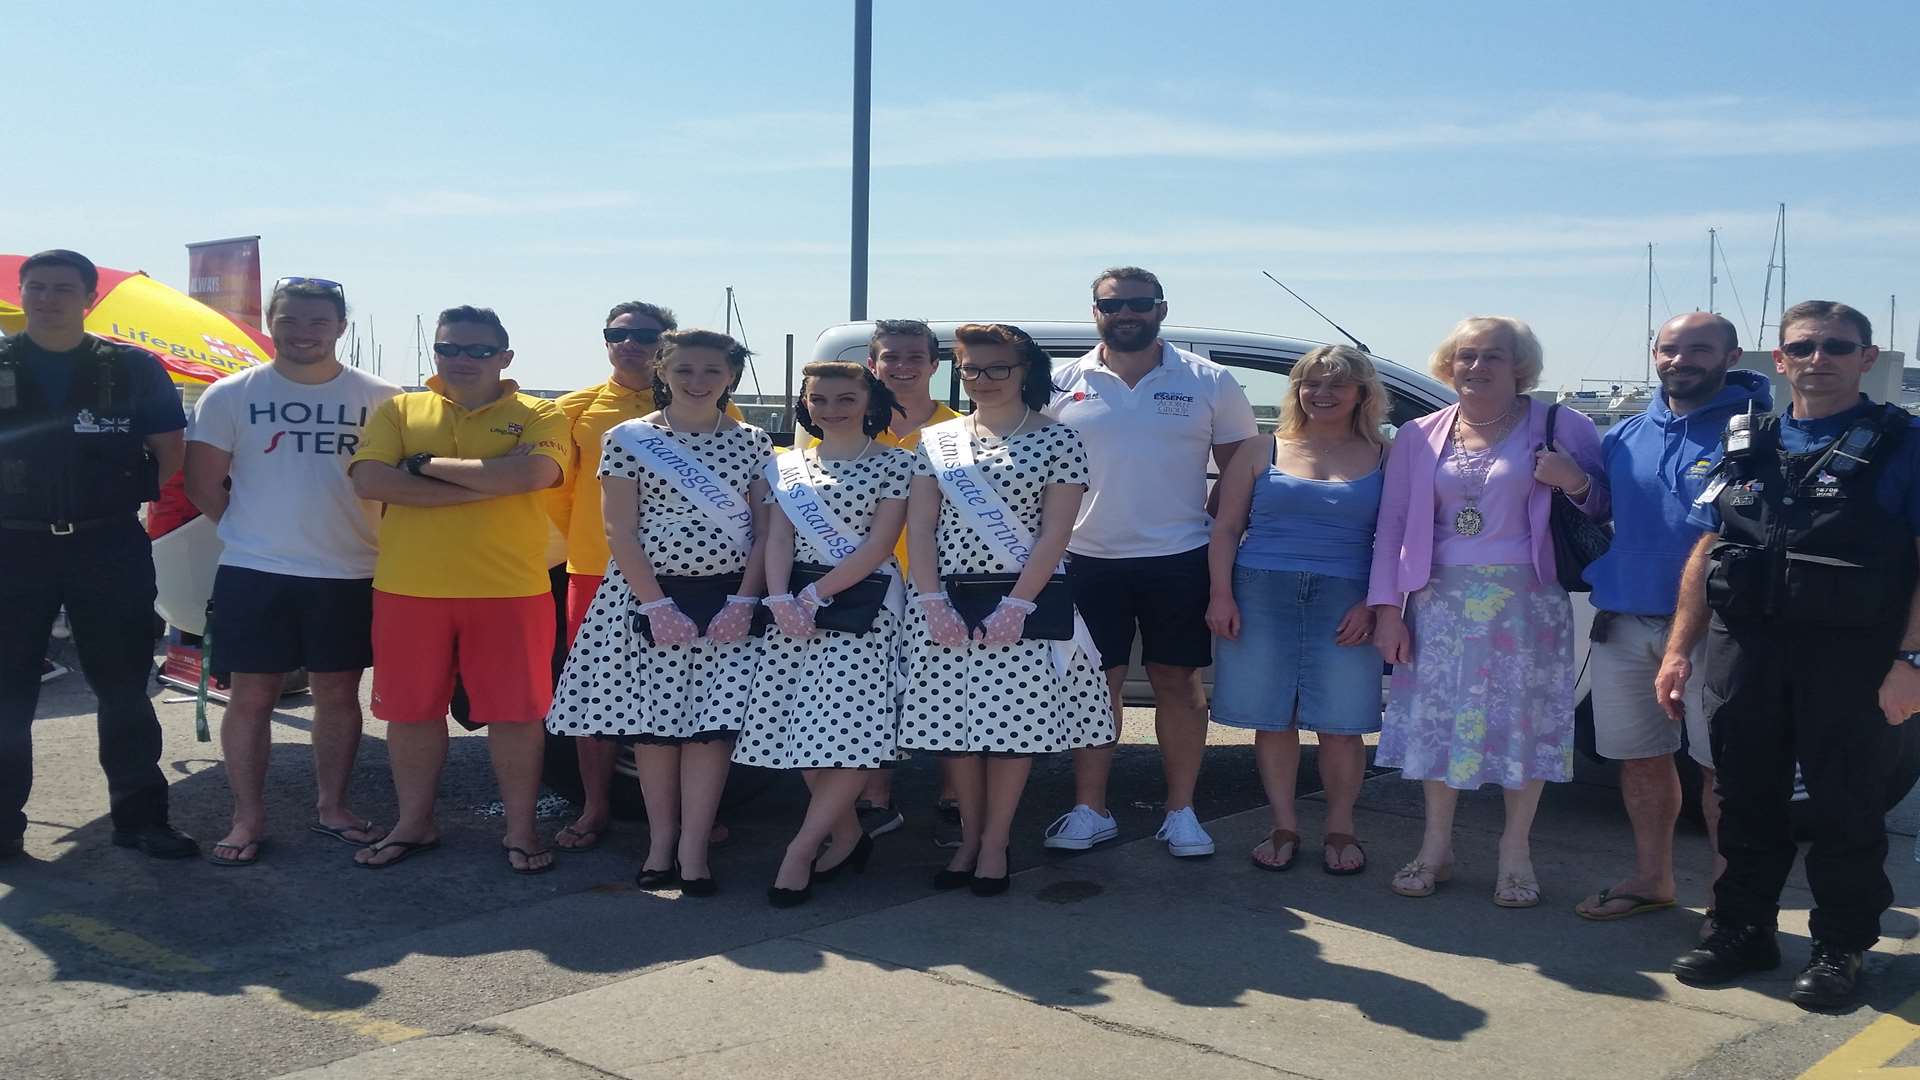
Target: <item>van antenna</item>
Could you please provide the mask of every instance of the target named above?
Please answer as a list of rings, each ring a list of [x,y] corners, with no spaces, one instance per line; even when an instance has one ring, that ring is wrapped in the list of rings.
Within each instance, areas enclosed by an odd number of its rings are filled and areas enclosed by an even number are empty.
[[[1262,270],[1262,275],[1281,288],[1311,311],[1348,340],[1363,353],[1372,354],[1371,349],[1357,338],[1301,297],[1269,272]]]

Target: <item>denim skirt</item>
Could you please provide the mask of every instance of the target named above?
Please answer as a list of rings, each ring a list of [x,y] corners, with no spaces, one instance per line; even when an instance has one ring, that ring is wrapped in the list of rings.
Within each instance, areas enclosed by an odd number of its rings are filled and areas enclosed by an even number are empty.
[[[1381,730],[1383,663],[1371,640],[1352,647],[1335,644],[1336,631],[1344,615],[1365,598],[1367,582],[1309,572],[1264,570],[1236,565],[1231,583],[1242,621],[1238,640],[1216,639],[1212,719],[1227,726],[1280,732],[1294,728],[1332,735],[1361,735]]]

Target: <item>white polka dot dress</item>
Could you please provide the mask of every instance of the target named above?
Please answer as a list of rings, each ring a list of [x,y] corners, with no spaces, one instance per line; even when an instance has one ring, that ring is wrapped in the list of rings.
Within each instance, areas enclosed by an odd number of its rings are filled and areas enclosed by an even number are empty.
[[[932,643],[919,605],[910,605],[905,640],[908,685],[903,702],[900,743],[903,748],[952,753],[1050,753],[1113,742],[1115,731],[1103,675],[1078,652],[1063,674],[1056,674],[1049,641],[1025,640],[994,648],[971,642],[957,649]],[[1052,424],[1016,436],[1001,447],[976,446],[976,463],[987,482],[1031,533],[1038,536],[1044,490],[1050,484],[1086,485],[1088,468],[1079,434],[1065,425]],[[1019,572],[1020,567],[1007,564],[970,528],[950,500],[942,500],[937,537],[940,575]],[[924,445],[915,455],[915,477],[937,475]]]
[[[773,625],[767,631],[746,724],[735,744],[733,760],[739,764],[776,768],[874,768],[896,759],[901,620],[883,606],[871,632],[858,635],[827,631],[805,640],[790,638]],[[866,536],[881,500],[906,500],[913,470],[913,456],[905,450],[876,447],[859,459],[814,461],[812,484],[830,510],[854,532]],[[796,562],[814,561],[810,548],[796,538]]]
[[[644,741],[675,741],[734,732],[743,726],[761,645],[758,638],[717,645],[702,637],[687,645],[655,646],[634,630],[632,623],[637,603],[616,562],[610,562],[566,662],[547,720],[548,731],[564,735],[608,735]],[[747,553],[734,547],[726,534],[676,487],[649,470],[621,445],[622,432],[636,421],[617,426],[606,436],[599,475],[638,480],[640,519],[638,533],[657,576],[701,576],[741,573]],[[742,498],[773,452],[771,439],[763,430],[743,424],[712,432],[680,432],[671,436]]]

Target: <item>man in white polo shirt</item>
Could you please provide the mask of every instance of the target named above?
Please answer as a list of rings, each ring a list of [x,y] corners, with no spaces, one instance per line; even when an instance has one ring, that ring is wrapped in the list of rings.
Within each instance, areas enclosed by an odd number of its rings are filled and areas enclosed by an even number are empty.
[[[1211,523],[1207,509],[1208,457],[1222,470],[1242,442],[1258,434],[1254,414],[1242,388],[1225,368],[1158,339],[1168,309],[1158,277],[1135,266],[1104,270],[1094,283],[1094,319],[1103,343],[1056,371],[1052,415],[1080,433],[1090,465],[1090,483],[1069,543],[1068,574],[1077,606],[1103,659],[1118,731],[1122,690],[1137,629],[1155,699],[1156,729],[1167,785],[1166,818],[1158,834],[1174,856],[1210,855],[1215,847],[1191,808],[1206,741],[1207,709],[1198,670],[1211,664],[1211,635],[1203,620],[1210,590],[1206,554]],[[1048,828],[1045,846],[1080,851],[1118,836],[1117,825],[1105,804],[1115,744],[1075,750],[1076,805]]]

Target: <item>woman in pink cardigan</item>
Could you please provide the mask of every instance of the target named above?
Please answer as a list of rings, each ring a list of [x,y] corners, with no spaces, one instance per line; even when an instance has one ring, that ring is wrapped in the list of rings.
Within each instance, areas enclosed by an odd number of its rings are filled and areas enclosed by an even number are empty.
[[[1610,506],[1597,431],[1587,416],[1562,408],[1556,421],[1555,448],[1545,448],[1546,406],[1526,397],[1544,367],[1541,345],[1526,323],[1505,316],[1464,319],[1432,354],[1431,371],[1456,389],[1459,403],[1403,426],[1388,459],[1367,598],[1376,613],[1375,645],[1395,668],[1376,761],[1423,783],[1426,815],[1422,847],[1391,881],[1395,893],[1427,897],[1452,874],[1452,824],[1458,793],[1492,783],[1504,788],[1506,815],[1493,900],[1503,907],[1529,907],[1539,903],[1539,885],[1530,861],[1529,834],[1545,781],[1571,777],[1574,722],[1573,618],[1567,593],[1559,586],[1548,522],[1551,491],[1561,489],[1589,516],[1604,520]]]

